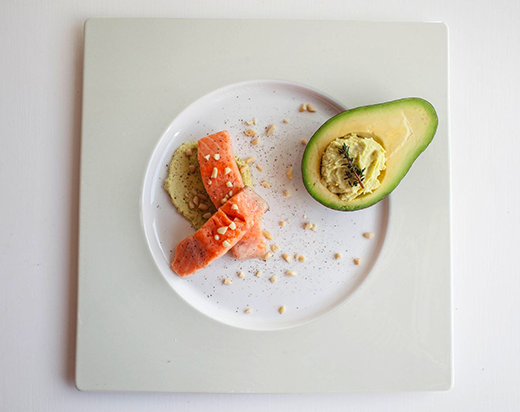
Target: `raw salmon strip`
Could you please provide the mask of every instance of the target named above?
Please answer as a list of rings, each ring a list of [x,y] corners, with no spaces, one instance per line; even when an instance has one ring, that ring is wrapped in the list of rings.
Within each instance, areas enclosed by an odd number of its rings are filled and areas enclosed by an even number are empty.
[[[172,270],[181,277],[185,277],[207,266],[213,261],[223,255],[231,248],[257,223],[268,208],[267,204],[252,188],[245,187],[228,201],[196,232],[179,243],[176,248],[174,258],[171,264]],[[227,229],[221,234],[223,228]],[[217,234],[218,240],[214,239]]]
[[[217,208],[224,204],[231,195],[244,186],[240,172],[236,163],[232,145],[232,141],[231,137],[227,131],[222,131],[198,140],[198,159],[202,178],[206,191]],[[258,222],[244,238],[238,242],[232,250],[235,257],[242,260],[254,258],[262,256],[265,252],[266,246],[262,233],[261,222]]]

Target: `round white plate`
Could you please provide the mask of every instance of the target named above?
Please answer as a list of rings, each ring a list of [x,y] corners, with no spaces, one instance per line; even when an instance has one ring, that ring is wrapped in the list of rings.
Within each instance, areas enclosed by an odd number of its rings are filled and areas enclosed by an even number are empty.
[[[214,91],[196,101],[178,115],[161,138],[152,156],[145,176],[142,201],[142,218],[145,234],[153,257],[160,271],[175,291],[192,306],[213,319],[237,327],[258,330],[271,330],[297,326],[323,315],[347,301],[366,279],[377,258],[383,243],[388,220],[389,200],[385,200],[366,210],[354,212],[341,212],[328,209],[318,203],[306,192],[301,179],[301,159],[305,146],[301,143],[302,139],[309,140],[315,131],[328,119],[345,109],[337,102],[310,88],[289,82],[260,80],[234,84]],[[280,248],[273,258],[265,262],[258,259],[239,262],[229,254],[214,262],[208,267],[184,279],[175,275],[169,266],[176,245],[195,230],[176,210],[162,186],[167,174],[167,167],[175,150],[185,141],[192,141],[224,129],[229,131],[233,138],[235,154],[243,158],[253,156],[256,160],[252,170],[256,190],[271,206],[263,218],[263,226],[275,237],[269,244],[276,243]],[[253,127],[260,135],[260,144],[254,147],[243,131]],[[304,255],[305,263],[293,260],[290,264],[281,257],[282,253]],[[318,110],[314,113],[298,111],[301,103],[312,103]],[[317,231],[303,230],[305,222],[317,223]],[[288,181],[285,173],[288,166],[294,166],[294,178]],[[277,126],[274,135],[267,137],[265,131],[270,124]],[[257,118],[257,126],[247,126],[244,121]],[[370,240],[363,237],[364,232],[372,232],[376,235]],[[296,278],[285,275],[286,269],[297,272]],[[263,188],[259,183],[264,180],[271,184],[271,188]],[[233,282],[229,286],[222,284],[224,278],[230,278]],[[353,258],[361,258],[361,265],[354,265]],[[277,222],[287,219],[288,223],[282,228]],[[243,280],[236,275],[240,270],[246,275]],[[278,310],[282,305],[287,308],[282,316]],[[287,189],[291,195],[288,199],[282,193]],[[341,259],[334,259],[335,253],[341,253]],[[277,281],[273,283],[268,279],[276,275]],[[262,173],[256,169],[255,165],[262,165]],[[259,270],[263,271],[260,277],[253,276]],[[247,308],[252,309],[250,314],[244,313]]]

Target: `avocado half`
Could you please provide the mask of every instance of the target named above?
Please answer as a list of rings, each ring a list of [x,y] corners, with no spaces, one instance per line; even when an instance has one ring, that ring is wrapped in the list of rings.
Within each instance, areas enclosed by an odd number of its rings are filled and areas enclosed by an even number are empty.
[[[311,138],[305,150],[302,161],[302,175],[304,184],[309,193],[319,202],[330,208],[343,211],[352,211],[366,208],[380,201],[394,190],[409,170],[413,163],[432,141],[438,127],[438,118],[434,107],[426,100],[419,98],[407,98],[384,103],[355,108],[341,113],[331,118],[320,127]],[[371,137],[384,147],[386,154],[386,168],[379,177],[381,184],[374,192],[360,196],[349,201],[342,200],[339,196],[329,191],[322,182],[321,175],[321,160],[324,152],[332,140],[353,133],[366,137]]]

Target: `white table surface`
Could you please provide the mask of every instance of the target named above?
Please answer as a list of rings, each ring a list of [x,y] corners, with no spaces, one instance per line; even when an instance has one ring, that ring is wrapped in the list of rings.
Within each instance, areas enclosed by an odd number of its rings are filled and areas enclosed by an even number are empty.
[[[231,0],[157,1],[15,1],[1,0],[0,5],[0,393],[0,411],[172,411],[325,411],[516,411],[520,409],[520,273],[517,261],[520,243],[518,135],[515,126],[520,113],[520,49],[517,44],[520,37],[520,1],[486,1],[440,0],[355,1],[335,0],[269,0],[259,1]],[[84,393],[76,391],[73,380],[75,330],[79,151],[81,114],[82,24],[87,17],[123,17],[302,18],[402,21],[444,21],[450,26],[451,56],[451,118],[455,359],[455,386],[450,392],[323,395],[199,395]]]

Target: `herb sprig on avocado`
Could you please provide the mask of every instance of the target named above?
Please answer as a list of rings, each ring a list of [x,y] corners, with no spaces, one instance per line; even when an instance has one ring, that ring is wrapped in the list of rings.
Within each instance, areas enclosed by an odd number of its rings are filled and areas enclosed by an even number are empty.
[[[365,177],[364,174],[366,168],[361,169],[356,165],[354,164],[353,159],[349,154],[349,146],[344,143],[342,147],[338,150],[340,155],[342,155],[347,161],[347,163],[343,163],[342,165],[347,167],[348,170],[346,171],[344,180],[347,180],[350,186],[357,186],[358,184],[364,189],[363,181]]]

